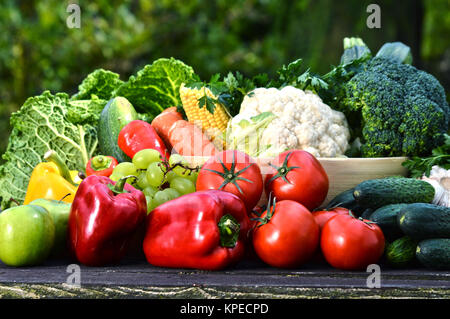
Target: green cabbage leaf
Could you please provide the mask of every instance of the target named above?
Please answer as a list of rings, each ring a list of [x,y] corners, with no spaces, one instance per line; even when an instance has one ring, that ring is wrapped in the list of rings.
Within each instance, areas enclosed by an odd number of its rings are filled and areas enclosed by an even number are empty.
[[[128,99],[139,113],[147,114],[150,119],[156,116],[167,108],[181,105],[179,91],[181,84],[194,81],[197,77],[194,72],[193,68],[174,58],[161,58],[148,65],[147,65],[136,74],[131,76],[128,81],[119,86],[113,94],[115,96],[122,96]]]
[[[43,155],[50,149],[56,151],[66,163],[70,169],[84,171],[87,162],[96,152],[98,147],[97,130],[97,124],[100,113],[107,101],[95,97],[91,100],[70,101],[69,96],[63,92],[52,95],[48,90],[39,96],[28,98],[20,110],[12,114],[10,121],[12,128],[7,149],[2,157],[6,162],[0,166],[0,196],[2,209],[9,207],[11,203],[11,198],[22,204],[25,197],[30,175],[37,164],[43,161]]]

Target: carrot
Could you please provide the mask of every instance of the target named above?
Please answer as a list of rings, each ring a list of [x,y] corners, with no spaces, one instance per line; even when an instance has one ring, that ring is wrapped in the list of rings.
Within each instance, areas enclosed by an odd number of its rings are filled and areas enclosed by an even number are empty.
[[[157,133],[162,139],[170,151],[171,149],[169,138],[169,132],[173,124],[178,121],[183,119],[182,115],[178,112],[176,107],[171,107],[164,110],[164,111],[154,118],[151,124],[153,126]]]
[[[215,146],[202,131],[202,130],[193,124],[187,121],[183,120],[177,120],[172,126],[169,131],[169,142],[173,149],[179,154],[185,156],[212,156],[219,152],[219,151]]]

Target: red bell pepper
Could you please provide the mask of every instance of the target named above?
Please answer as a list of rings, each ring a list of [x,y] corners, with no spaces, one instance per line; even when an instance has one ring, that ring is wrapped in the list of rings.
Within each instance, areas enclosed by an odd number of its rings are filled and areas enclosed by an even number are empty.
[[[86,166],[86,175],[88,176],[92,175],[103,176],[109,177],[112,173],[114,169],[118,164],[118,162],[114,157],[110,156],[107,156],[99,155],[94,157],[89,160]]]
[[[149,263],[156,266],[179,268],[191,268],[207,270],[218,270],[238,262],[244,255],[250,224],[245,205],[239,197],[227,192],[215,190],[208,190],[188,194],[160,205],[147,216],[147,225],[143,246],[144,252]]]
[[[164,143],[155,130],[152,125],[144,121],[140,120],[134,120],[129,123],[123,127],[119,134],[118,139],[118,145],[121,150],[131,158],[133,158],[135,154],[141,150],[146,149],[154,149],[160,152],[163,160],[169,158],[169,153]]]
[[[145,195],[124,181],[132,176],[124,177],[116,183],[104,176],[91,175],[82,181],[78,189],[71,207],[68,224],[68,234],[70,251],[75,258],[83,264],[91,266],[99,266],[118,262],[126,253],[130,242],[134,239],[136,232],[145,221],[147,209]]]

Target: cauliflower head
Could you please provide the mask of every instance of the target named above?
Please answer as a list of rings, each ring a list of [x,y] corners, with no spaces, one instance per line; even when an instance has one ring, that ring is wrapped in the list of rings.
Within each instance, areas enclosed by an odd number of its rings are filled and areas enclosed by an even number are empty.
[[[265,157],[275,156],[286,150],[293,149],[301,149],[309,152],[316,157],[338,157],[343,155],[349,146],[350,133],[345,115],[341,112],[333,110],[327,105],[323,103],[320,97],[309,91],[304,91],[291,86],[287,86],[281,89],[273,88],[257,88],[245,96],[241,106],[239,115],[232,119],[229,124],[227,133],[234,147],[242,151],[248,151],[248,143],[242,143],[243,139],[242,135],[244,131],[242,127],[246,128],[247,132],[258,136],[250,140],[259,144],[259,152],[252,151],[250,155]],[[264,125],[258,125],[258,118],[264,118]],[[274,116],[266,116],[270,113]]]

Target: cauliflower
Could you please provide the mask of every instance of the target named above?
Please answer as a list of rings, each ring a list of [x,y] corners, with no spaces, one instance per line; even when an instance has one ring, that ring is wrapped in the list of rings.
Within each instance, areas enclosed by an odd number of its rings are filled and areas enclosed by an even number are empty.
[[[275,156],[286,150],[293,149],[302,149],[317,157],[335,157],[342,156],[348,148],[350,135],[346,118],[343,113],[333,110],[327,105],[315,94],[309,91],[303,91],[291,86],[287,86],[279,90],[275,88],[258,88],[249,93],[244,99],[241,105],[240,113],[229,122],[227,132],[227,138],[230,147],[246,152],[250,151],[249,155],[266,157]],[[264,121],[263,125],[259,124],[260,118]],[[266,116],[270,113],[274,116]],[[254,147],[256,142],[258,146]]]

